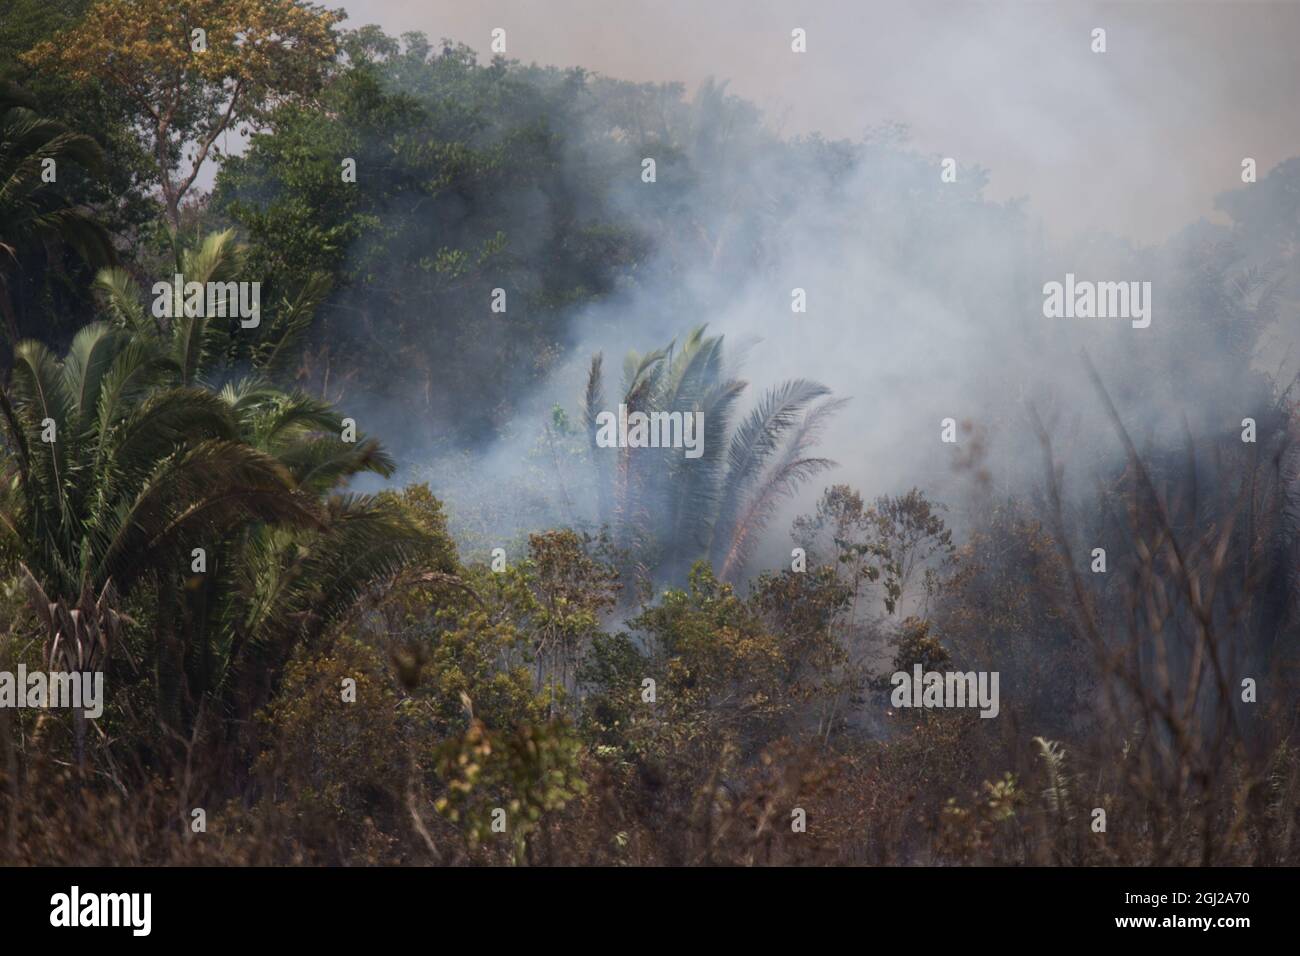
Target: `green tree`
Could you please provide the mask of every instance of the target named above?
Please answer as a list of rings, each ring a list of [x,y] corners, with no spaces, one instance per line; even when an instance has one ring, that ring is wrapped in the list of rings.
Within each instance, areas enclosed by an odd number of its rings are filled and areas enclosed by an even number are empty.
[[[323,109],[288,103],[274,113],[269,131],[253,137],[246,155],[227,159],[218,178],[213,204],[249,237],[252,268],[275,286],[295,287],[308,272],[327,272],[335,286],[310,337],[303,372],[320,393],[338,400],[364,376],[367,392],[404,418],[403,440],[421,448],[452,438],[477,441],[503,427],[517,410],[519,397],[563,360],[568,318],[578,306],[615,296],[649,254],[649,244],[621,213],[613,185],[621,170],[605,152],[589,152],[581,130],[591,100],[582,71],[543,70],[497,61],[484,67],[464,45],[431,46],[421,34],[406,34],[400,43],[371,28],[341,36],[349,64],[321,91]],[[356,183],[343,181],[343,160],[356,160]],[[492,311],[494,289],[504,289],[506,312]]]
[[[4,552],[27,583],[33,606],[46,625],[48,655],[70,654],[68,620],[89,631],[88,659],[68,662],[89,670],[105,662],[121,623],[114,597],[143,585],[155,596],[151,649],[159,719],[178,729],[208,696],[249,716],[269,689],[265,681],[286,661],[293,646],[331,628],[377,583],[428,557],[428,534],[393,503],[375,496],[340,494],[340,486],[358,472],[391,473],[392,461],[373,438],[344,441],[341,414],[320,400],[274,388],[255,372],[236,376],[228,351],[209,347],[216,333],[204,316],[184,316],[159,329],[132,310],[131,288],[105,273],[115,323],[94,323],[80,331],[62,361],[38,342],[20,344],[11,387],[1,401],[6,443],[4,495],[0,507]]]
[[[222,152],[217,139],[233,125],[260,123],[273,102],[314,92],[332,63],[336,50],[333,28],[342,13],[325,11],[312,4],[277,0],[96,0],[79,22],[33,48],[24,59],[37,68],[63,72],[78,82],[96,81],[134,102],[172,229],[179,233],[181,204],[209,156]]]
[[[101,167],[102,153],[95,141],[35,112],[35,99],[9,84],[0,82],[0,309],[11,350],[22,336],[11,288],[13,273],[19,268],[22,258],[39,249],[48,256],[59,255],[63,244],[71,247],[93,266],[108,265],[116,258],[107,232],[90,211],[69,201],[56,184],[60,175],[66,177],[76,165],[95,171]]]
[[[230,705],[249,715],[268,688],[263,686],[247,699],[235,701],[243,676],[282,668],[295,644],[319,635],[343,618],[370,589],[406,567],[443,561],[430,550],[437,530],[421,526],[400,503],[384,496],[345,494],[342,486],[359,473],[391,476],[395,464],[377,440],[359,432],[346,441],[344,417],[328,403],[298,391],[287,392],[272,384],[312,315],[326,285],[311,278],[300,296],[274,304],[255,331],[242,329],[236,320],[182,314],[168,321],[155,323],[138,288],[121,271],[107,270],[97,280],[106,312],[122,330],[155,344],[175,384],[214,396],[231,417],[240,443],[271,460],[295,493],[311,503],[311,521],[295,523],[254,522],[204,539],[210,571],[201,575],[185,575],[179,598],[188,632],[184,645],[167,632],[173,623],[159,620],[159,644],[173,647],[167,674],[176,686],[164,698],[177,702],[219,691]],[[232,232],[209,235],[194,247],[182,248],[177,268],[191,281],[221,281],[243,271],[244,250],[234,244]]]
[[[703,433],[699,457],[688,458],[684,448],[604,448],[598,444],[598,415],[613,410],[605,405],[603,355],[592,359],[585,398],[585,418],[593,464],[598,474],[602,522],[612,525],[616,545],[635,554],[644,563],[678,579],[696,558],[706,555],[724,581],[738,580],[759,537],[781,499],[793,493],[804,481],[835,463],[809,454],[828,418],[846,402],[829,398],[829,388],[808,380],[790,380],[768,390],[745,418],[736,421],[736,405],[748,383],[725,375],[721,336],[707,337],[703,325],[690,332],[679,351],[674,344],[642,356],[632,351],[625,359],[621,397],[614,405],[626,405],[628,412],[702,414]]]
[[[276,459],[239,440],[239,425],[231,409],[214,393],[169,381],[169,367],[154,345],[96,322],[80,331],[62,362],[40,343],[22,342],[16,351],[12,386],[0,402],[7,448],[0,519],[7,552],[17,556],[17,572],[27,581],[31,604],[46,626],[46,646],[51,668],[97,670],[106,662],[119,622],[113,596],[144,577],[170,583],[188,563],[193,542],[218,540],[250,519],[305,524],[315,519],[311,500],[295,489]]]

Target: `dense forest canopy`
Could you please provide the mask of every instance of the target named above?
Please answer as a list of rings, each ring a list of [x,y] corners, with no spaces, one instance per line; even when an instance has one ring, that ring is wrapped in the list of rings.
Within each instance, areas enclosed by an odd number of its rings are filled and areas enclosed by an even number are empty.
[[[0,22],[0,417],[4,472],[0,492],[0,668],[105,674],[103,714],[0,706],[0,861],[32,863],[1280,863],[1300,860],[1300,760],[1294,742],[1300,605],[1300,461],[1293,339],[1299,302],[1300,156],[1224,189],[1218,224],[1201,219],[1154,246],[1104,234],[1046,239],[1021,202],[987,199],[987,172],[967,164],[954,182],[895,125],[850,140],[782,135],[722,78],[688,88],[531,64],[452,40],[345,26],[344,13],[293,0],[2,0]],[[1081,277],[1148,282],[1153,321],[1045,318],[1044,283]],[[994,673],[1001,705],[980,711],[900,708],[891,674]],[[657,423],[701,422],[699,455],[627,442],[631,414]],[[599,438],[602,413],[620,424],[613,447]]]

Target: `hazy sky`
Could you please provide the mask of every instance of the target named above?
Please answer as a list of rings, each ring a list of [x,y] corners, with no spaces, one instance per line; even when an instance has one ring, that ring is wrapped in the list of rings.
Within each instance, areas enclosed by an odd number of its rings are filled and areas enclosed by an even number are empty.
[[[368,0],[342,0],[350,15],[347,27],[376,22],[393,35],[410,29],[465,42],[487,58],[492,28],[506,28],[509,57],[548,65],[579,66],[625,80],[683,81],[690,90],[709,75],[730,81],[730,90],[760,105],[770,126],[790,134],[818,131],[828,136],[854,138],[883,123],[905,122],[921,151],[989,169],[991,198],[1028,197],[1031,212],[1053,236],[1095,228],[1153,242],[1201,216],[1214,217],[1213,196],[1240,185],[1240,160],[1253,156],[1262,175],[1280,160],[1300,153],[1296,98],[1300,83],[1300,3],[997,3],[854,0]],[[807,54],[790,52],[792,28],[807,30]],[[1091,52],[1091,30],[1106,29],[1108,52]]]

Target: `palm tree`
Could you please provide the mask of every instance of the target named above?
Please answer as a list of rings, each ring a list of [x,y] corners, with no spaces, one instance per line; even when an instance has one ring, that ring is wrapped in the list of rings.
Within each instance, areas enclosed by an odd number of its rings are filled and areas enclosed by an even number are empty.
[[[40,117],[33,109],[34,99],[10,84],[0,83],[0,310],[11,348],[16,347],[21,335],[8,276],[17,265],[21,253],[39,244],[50,250],[55,244],[68,244],[93,266],[110,265],[115,258],[108,233],[89,213],[70,204],[43,179],[50,160],[56,173],[65,164],[74,164],[93,171],[101,167],[102,153],[93,138],[72,132],[61,123]]]
[[[702,325],[689,334],[679,350],[674,343],[643,356],[633,352],[625,360],[621,403],[631,412],[702,412],[704,432],[700,457],[687,459],[682,449],[642,448],[605,449],[596,446],[596,418],[604,406],[603,355],[594,356],[588,380],[585,415],[597,477],[602,522],[612,527],[616,543],[673,580],[682,577],[696,558],[707,557],[725,581],[739,578],[762,531],[780,500],[809,478],[835,463],[827,459],[807,455],[829,416],[844,405],[824,385],[798,378],[770,389],[742,422],[735,423],[736,406],[748,384],[725,371],[722,336],[710,337]]]
[[[363,596],[403,571],[430,564],[430,540],[389,503],[375,496],[342,493],[337,490],[353,476],[367,471],[387,478],[395,465],[376,440],[360,437],[354,444],[338,440],[344,425],[338,412],[325,403],[305,395],[282,392],[248,377],[222,388],[221,397],[239,420],[243,439],[285,468],[295,488],[318,501],[318,520],[309,526],[261,523],[247,525],[208,551],[221,573],[210,574],[187,589],[185,597],[195,626],[186,660],[186,676],[191,690],[220,692],[227,705],[247,717],[269,686],[266,682],[298,643],[315,637],[343,618]]]
[[[361,472],[390,477],[395,463],[376,440],[359,434],[354,441],[343,441],[344,419],[330,404],[300,392],[287,392],[271,384],[271,376],[285,369],[329,284],[324,276],[312,276],[296,295],[271,304],[257,330],[241,329],[235,321],[181,313],[167,321],[155,321],[134,281],[120,269],[103,270],[95,281],[106,312],[119,327],[157,342],[178,384],[205,389],[229,411],[240,442],[277,463],[294,491],[315,503],[312,522],[249,522],[205,542],[208,571],[188,577],[175,596],[188,627],[185,646],[175,645],[164,679],[173,681],[171,719],[178,719],[176,701],[216,693],[227,707],[247,717],[268,687],[267,681],[299,641],[311,639],[342,618],[363,595],[396,574],[428,559],[428,538],[388,503],[374,496],[339,493],[342,485]],[[243,274],[245,251],[228,231],[205,236],[195,246],[179,250],[176,269],[190,282],[225,282]],[[236,377],[233,369],[252,369]]]
[[[329,290],[329,277],[321,272],[310,275],[296,293],[276,301],[261,303],[262,322],[254,329],[243,329],[235,322],[203,315],[186,316],[181,308],[173,308],[174,319],[157,318],[130,273],[120,268],[105,268],[97,274],[94,285],[107,318],[114,324],[139,334],[155,333],[180,371],[181,381],[192,384],[202,375],[218,381],[230,367],[246,362],[263,378],[285,372],[300,338]],[[246,274],[247,248],[236,243],[233,229],[209,234],[190,247],[178,243],[174,270],[188,282],[227,284]]]
[[[340,486],[360,471],[389,476],[394,464],[375,439],[344,440],[340,413],[316,398],[275,388],[263,374],[291,351],[287,342],[305,323],[314,289],[285,304],[271,330],[232,358],[231,332],[203,316],[182,316],[165,325],[153,324],[132,281],[111,269],[96,280],[109,319],[83,327],[61,361],[39,342],[19,343],[10,390],[0,394],[0,415],[5,447],[0,485],[0,553],[9,556],[43,625],[51,669],[95,670],[105,665],[125,619],[116,601],[142,585],[156,598],[152,646],[159,720],[178,731],[205,700],[246,714],[255,707],[291,648],[335,623],[368,591],[392,575],[420,564],[427,554],[427,536],[392,505],[374,496],[340,494]],[[198,271],[221,276],[233,251],[228,238],[209,238],[186,255]],[[77,714],[76,756],[81,763],[84,728]]]
[[[10,391],[0,395],[0,411],[8,453],[0,493],[0,531],[7,553],[18,555],[17,570],[26,581],[34,610],[46,626],[46,655],[52,669],[61,664],[89,671],[103,665],[120,622],[112,597],[144,578],[169,581],[185,565],[194,542],[219,538],[252,519],[307,526],[319,520],[312,498],[294,487],[290,476],[275,458],[241,440],[234,410],[210,391],[174,383],[175,369],[152,343],[95,322],[81,329],[61,362],[41,343],[26,341],[17,346]]]

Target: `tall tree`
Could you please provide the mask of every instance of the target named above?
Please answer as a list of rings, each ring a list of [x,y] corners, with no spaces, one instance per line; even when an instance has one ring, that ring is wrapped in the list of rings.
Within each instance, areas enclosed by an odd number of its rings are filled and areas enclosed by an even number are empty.
[[[582,71],[522,67],[498,60],[484,66],[466,46],[432,45],[419,34],[405,34],[400,44],[370,28],[340,36],[348,65],[322,90],[320,110],[291,103],[276,111],[271,131],[253,137],[246,152],[223,163],[212,205],[239,226],[251,246],[250,260],[276,285],[294,286],[305,272],[326,271],[335,283],[321,311],[302,367],[314,386],[335,401],[363,382],[369,398],[383,402],[404,424],[392,437],[397,454],[448,441],[477,443],[506,425],[524,396],[562,361],[572,318],[583,305],[617,295],[639,276],[651,250],[636,219],[623,211],[620,184],[634,164],[628,147],[595,149],[581,130],[591,100]],[[356,159],[357,181],[343,182],[339,164],[344,157]]]
[[[75,26],[38,45],[23,58],[35,67],[60,71],[78,81],[98,81],[130,99],[139,108],[144,133],[172,229],[179,230],[181,205],[207,159],[223,152],[217,138],[234,125],[259,126],[272,106],[288,98],[316,92],[337,51],[333,29],[342,14],[294,0],[98,0]]]

